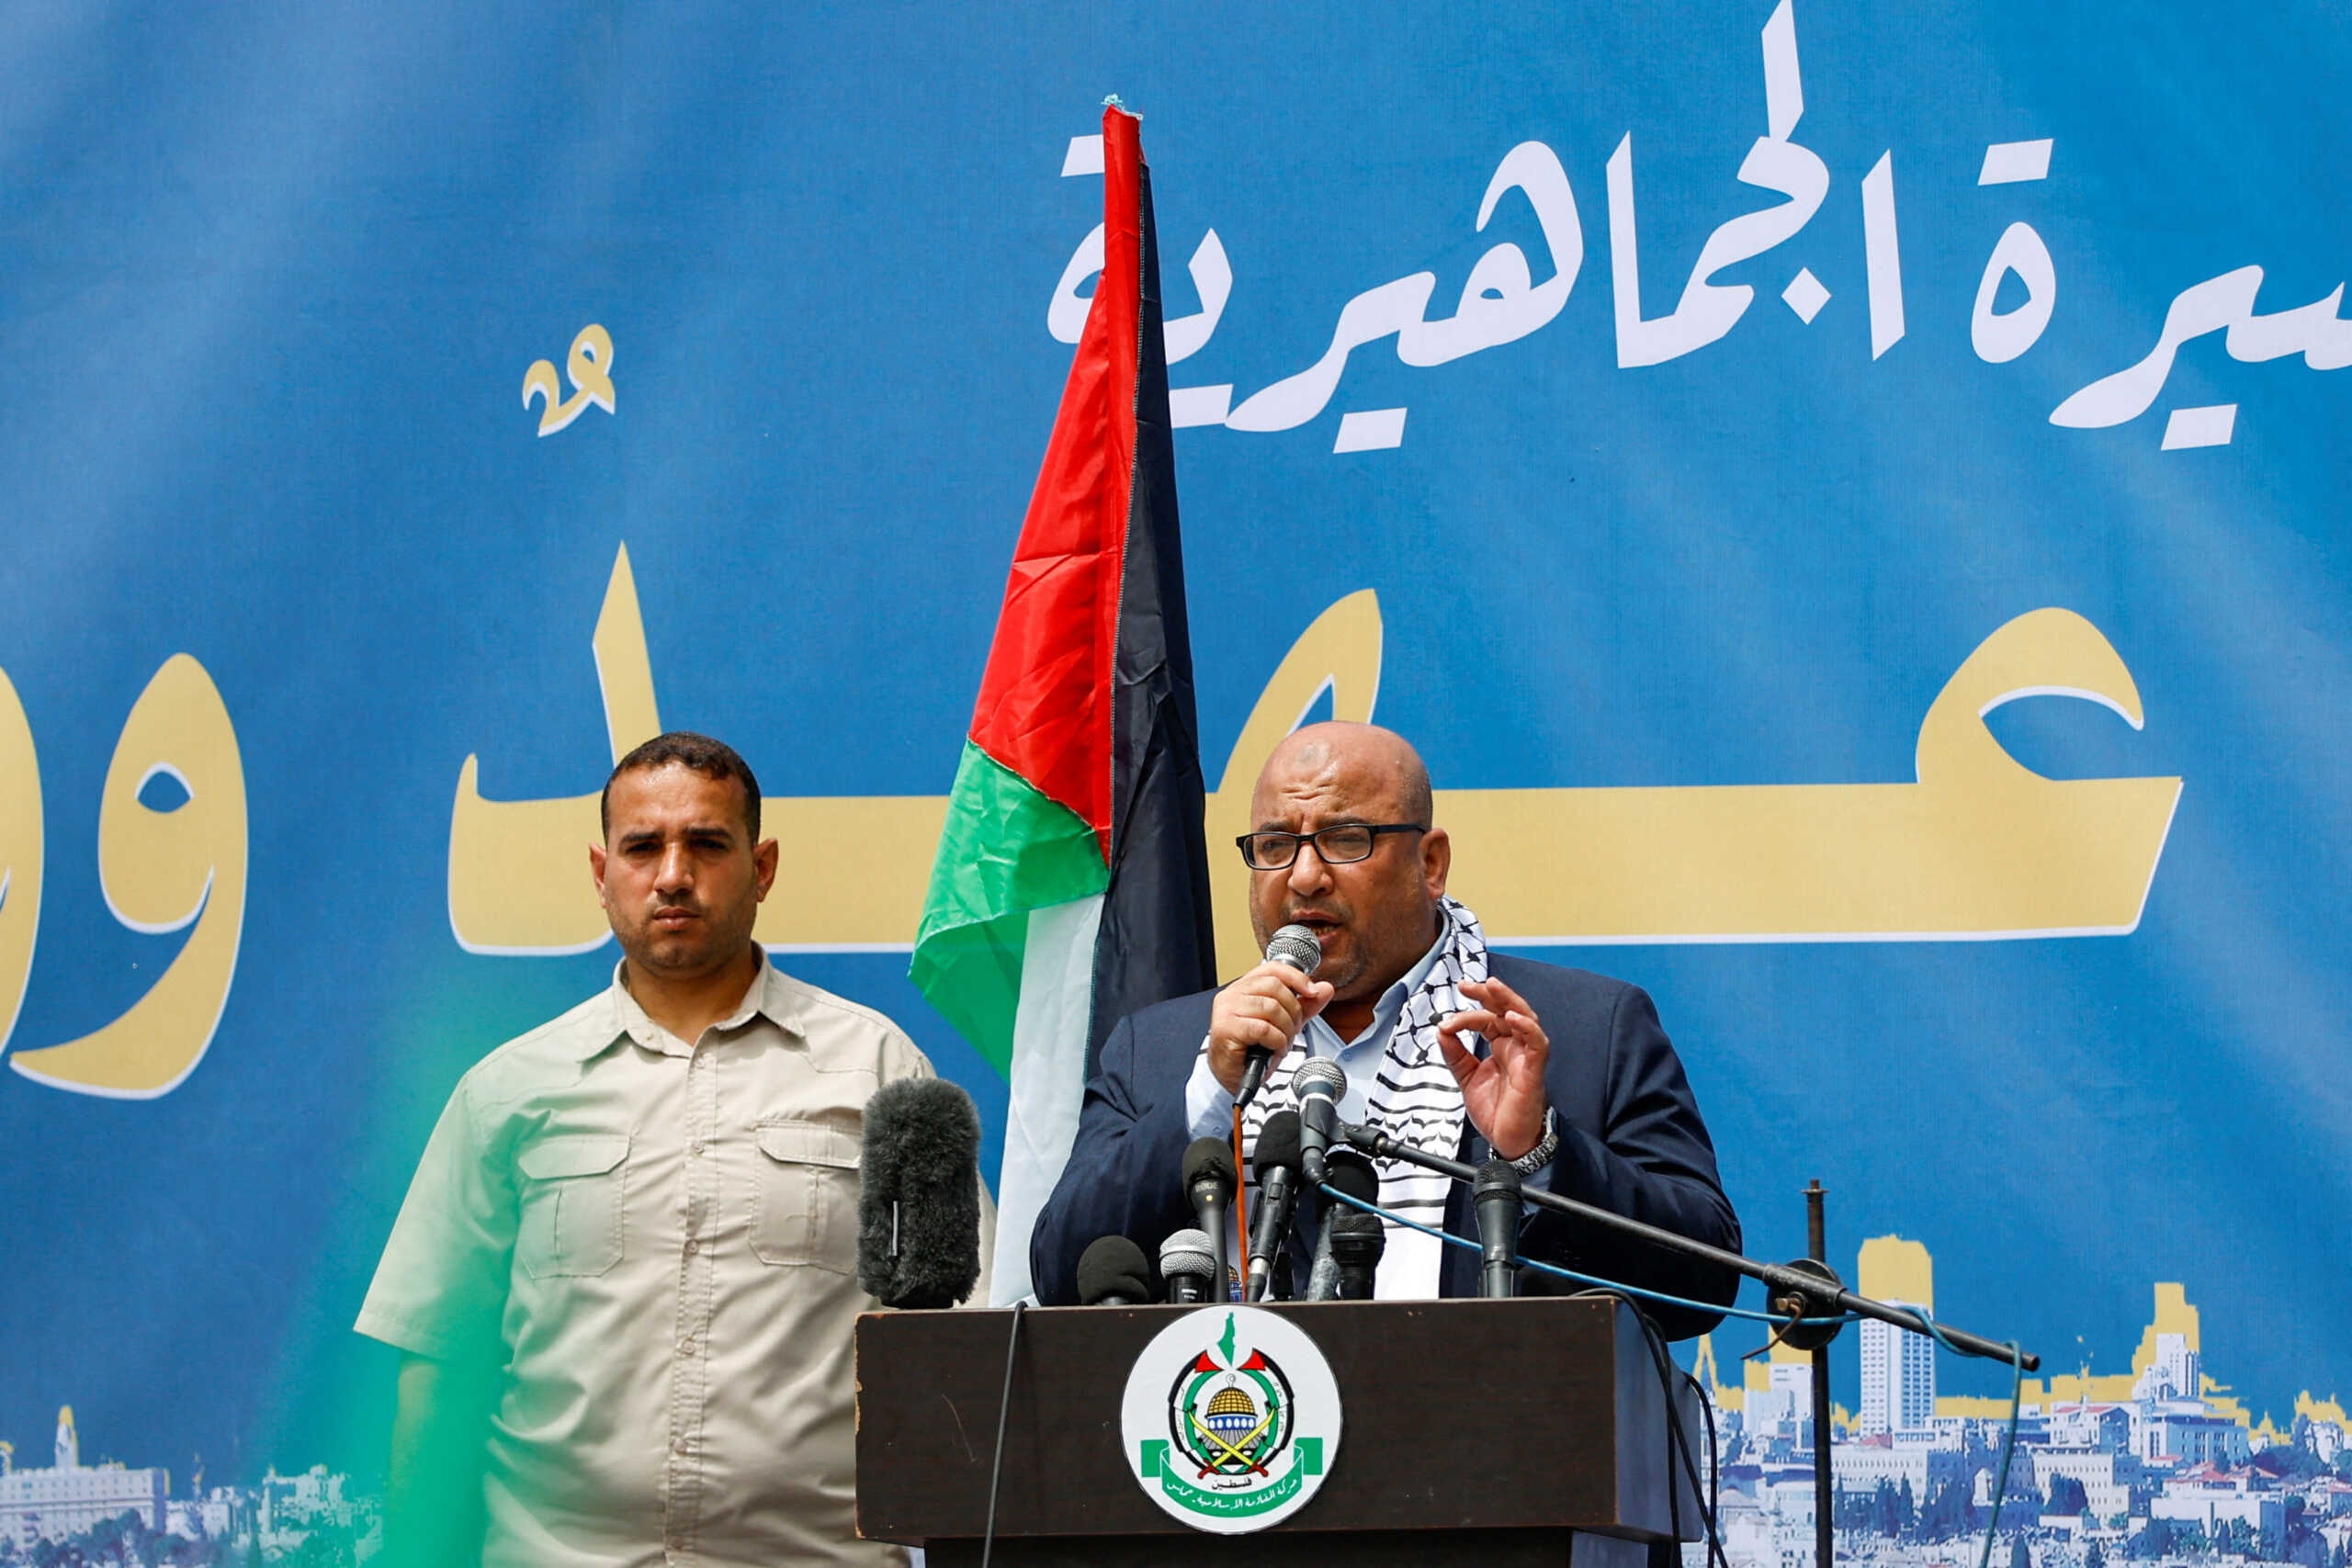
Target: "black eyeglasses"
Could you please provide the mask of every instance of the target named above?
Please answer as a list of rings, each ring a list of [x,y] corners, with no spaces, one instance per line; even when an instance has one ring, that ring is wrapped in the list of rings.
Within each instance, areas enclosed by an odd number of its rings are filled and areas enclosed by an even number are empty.
[[[1302,842],[1312,842],[1320,860],[1327,865],[1362,862],[1374,852],[1379,834],[1429,831],[1426,826],[1415,824],[1340,824],[1305,835],[1281,831],[1265,831],[1241,835],[1236,840],[1250,869],[1264,871],[1287,868],[1295,862]]]

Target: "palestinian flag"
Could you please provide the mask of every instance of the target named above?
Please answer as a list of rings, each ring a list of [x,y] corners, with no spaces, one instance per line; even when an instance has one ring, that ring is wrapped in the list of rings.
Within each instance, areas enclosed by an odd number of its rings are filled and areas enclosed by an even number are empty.
[[[1137,118],[1113,104],[1104,110],[1104,264],[1018,542],[994,638],[952,794],[910,966],[912,981],[1011,1082],[993,1279],[999,1303],[1029,1294],[1028,1238],[1073,1141],[1086,1077],[1102,1037],[1130,1010],[1215,984],[1193,687],[1177,516],[1159,270],[1148,177],[1140,154]]]

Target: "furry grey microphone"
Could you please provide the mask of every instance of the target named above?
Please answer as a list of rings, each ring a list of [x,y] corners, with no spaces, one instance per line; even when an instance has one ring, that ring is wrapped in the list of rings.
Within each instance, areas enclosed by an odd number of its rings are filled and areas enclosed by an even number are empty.
[[[1268,941],[1263,962],[1279,963],[1311,976],[1322,963],[1322,947],[1313,929],[1295,923],[1280,927]],[[1243,1077],[1236,1095],[1236,1104],[1247,1106],[1260,1088],[1272,1054],[1263,1047],[1251,1047],[1247,1055]]]
[[[979,1275],[978,1174],[980,1122],[970,1097],[956,1085],[936,1077],[899,1079],[876,1090],[865,1106],[859,1205],[858,1277],[861,1287],[888,1307],[928,1309],[950,1307],[969,1295]]]

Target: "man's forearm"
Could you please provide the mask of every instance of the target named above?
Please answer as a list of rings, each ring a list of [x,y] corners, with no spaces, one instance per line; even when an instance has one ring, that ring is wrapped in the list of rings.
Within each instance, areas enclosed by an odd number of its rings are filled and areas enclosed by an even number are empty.
[[[402,1355],[388,1469],[385,1527],[385,1568],[445,1568],[481,1562],[484,1523],[481,1483],[490,1416],[494,1404],[497,1380],[494,1369],[454,1363],[411,1353]]]

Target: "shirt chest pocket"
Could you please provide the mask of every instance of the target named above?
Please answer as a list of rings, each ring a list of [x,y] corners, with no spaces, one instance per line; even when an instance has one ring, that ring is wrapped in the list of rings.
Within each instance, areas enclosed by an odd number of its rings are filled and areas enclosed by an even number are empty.
[[[629,1137],[624,1134],[559,1134],[540,1139],[520,1154],[516,1162],[523,1179],[516,1258],[532,1278],[595,1275],[606,1272],[621,1259]]]
[[[759,1157],[753,1178],[751,1247],[757,1258],[768,1265],[813,1265],[844,1276],[856,1272],[859,1142],[837,1127],[813,1122],[778,1119],[759,1123],[755,1130]]]

